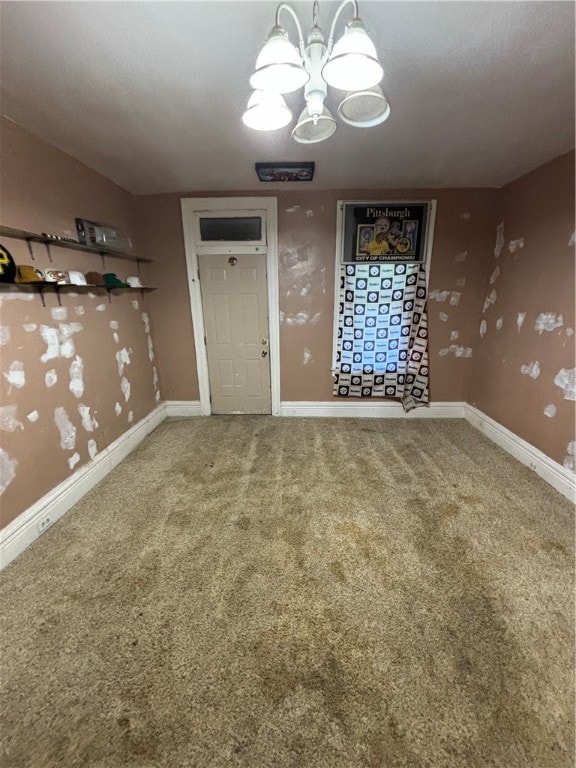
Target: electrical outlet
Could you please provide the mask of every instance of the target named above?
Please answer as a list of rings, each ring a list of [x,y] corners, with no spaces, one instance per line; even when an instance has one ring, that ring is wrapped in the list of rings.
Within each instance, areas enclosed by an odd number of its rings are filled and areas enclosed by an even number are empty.
[[[38,532],[42,533],[51,526],[53,522],[52,518],[48,515],[46,515],[39,520],[37,524]]]

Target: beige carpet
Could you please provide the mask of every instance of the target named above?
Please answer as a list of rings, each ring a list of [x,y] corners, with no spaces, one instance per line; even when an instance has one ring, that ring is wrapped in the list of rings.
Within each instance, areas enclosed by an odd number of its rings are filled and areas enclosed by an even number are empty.
[[[2,767],[89,766],[101,768],[217,768],[228,766],[263,768],[386,768],[426,766],[433,768],[566,768],[574,764],[573,613],[573,507],[560,495],[462,421],[276,419],[269,417],[214,417],[165,422],[141,447],[3,573],[0,597],[2,614],[1,699]]]

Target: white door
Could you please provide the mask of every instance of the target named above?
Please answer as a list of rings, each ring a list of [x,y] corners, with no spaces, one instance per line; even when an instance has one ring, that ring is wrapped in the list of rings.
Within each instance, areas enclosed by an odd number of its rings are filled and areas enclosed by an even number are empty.
[[[198,256],[202,299],[212,414],[271,414],[270,369],[266,261],[265,254],[248,253],[244,254],[203,254]]]

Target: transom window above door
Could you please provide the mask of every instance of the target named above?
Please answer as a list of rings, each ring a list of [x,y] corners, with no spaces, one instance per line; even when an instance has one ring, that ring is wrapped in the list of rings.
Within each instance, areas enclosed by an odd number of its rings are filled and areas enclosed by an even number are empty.
[[[266,245],[266,224],[265,211],[254,210],[256,211],[226,211],[224,215],[216,212],[202,212],[197,218],[197,243],[206,244],[220,244],[224,242],[243,243],[247,245]]]

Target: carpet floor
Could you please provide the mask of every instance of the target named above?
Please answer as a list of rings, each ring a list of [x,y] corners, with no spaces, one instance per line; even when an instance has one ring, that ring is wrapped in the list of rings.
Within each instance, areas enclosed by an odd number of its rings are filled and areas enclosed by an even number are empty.
[[[567,768],[574,765],[574,510],[570,503],[463,421],[220,417],[167,420],[101,483],[3,572],[0,593],[2,624],[0,686],[2,768],[220,768],[226,766],[249,768]]]

